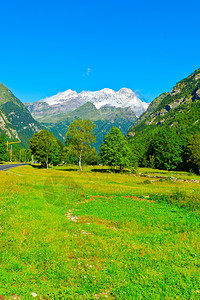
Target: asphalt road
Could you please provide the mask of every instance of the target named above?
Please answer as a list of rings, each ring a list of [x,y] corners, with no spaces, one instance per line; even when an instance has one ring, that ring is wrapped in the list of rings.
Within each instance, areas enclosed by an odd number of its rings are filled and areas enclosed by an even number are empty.
[[[13,168],[26,165],[30,165],[27,163],[23,163],[21,164],[12,164],[4,165],[0,165],[0,171],[5,171],[10,169]]]

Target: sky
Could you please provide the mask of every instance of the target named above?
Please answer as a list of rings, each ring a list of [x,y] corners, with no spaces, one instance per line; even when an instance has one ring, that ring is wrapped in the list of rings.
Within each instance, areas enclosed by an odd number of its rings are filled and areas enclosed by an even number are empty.
[[[69,89],[78,91],[87,90],[94,91],[106,88],[110,88],[116,91],[123,87],[129,88],[136,92],[144,100],[149,102],[162,93],[170,91],[177,82],[186,77],[200,67],[200,25],[199,18],[200,4],[199,0],[137,1],[125,0],[121,1],[107,0],[62,1],[30,0],[23,1],[19,0],[2,0],[0,4],[1,15],[0,20],[0,82],[4,84],[23,102],[33,102]]]

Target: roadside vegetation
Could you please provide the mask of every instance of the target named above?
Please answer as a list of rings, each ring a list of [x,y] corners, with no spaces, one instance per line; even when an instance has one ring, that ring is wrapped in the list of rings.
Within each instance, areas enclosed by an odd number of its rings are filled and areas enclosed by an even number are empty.
[[[1,256],[1,271],[0,299],[75,299],[198,299],[200,293],[199,258],[200,253],[199,232],[200,225],[199,194],[199,176],[184,172],[154,170],[149,168],[144,169],[138,168],[136,174],[117,174],[111,171],[109,167],[100,166],[84,167],[81,173],[77,166],[54,167],[47,170],[36,166],[24,166],[0,173],[0,190]]]

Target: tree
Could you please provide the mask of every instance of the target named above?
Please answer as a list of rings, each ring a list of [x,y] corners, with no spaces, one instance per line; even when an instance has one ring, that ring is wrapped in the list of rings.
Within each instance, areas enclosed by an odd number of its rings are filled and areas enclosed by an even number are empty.
[[[104,141],[100,147],[100,158],[104,165],[107,165],[113,167],[119,166],[121,172],[124,167],[130,167],[131,163],[131,153],[128,142],[125,139],[125,138],[119,128],[113,126],[108,134],[104,136]]]
[[[28,149],[24,148],[17,148],[19,149],[15,149],[13,152],[14,156],[16,161],[23,162],[29,162],[31,159],[31,151],[28,147]]]
[[[6,142],[3,136],[3,135],[0,134],[0,161],[3,161],[6,153]]]
[[[48,168],[49,163],[51,163],[55,165],[59,164],[61,159],[61,149],[56,139],[53,134],[46,130],[42,130],[39,132],[34,134],[32,138],[30,140],[30,149],[36,160],[40,162],[42,166]]]
[[[144,138],[142,137],[138,137],[140,138],[135,139],[133,143],[130,139],[130,141],[129,143],[132,155],[132,160],[134,165],[138,165],[146,167],[146,154],[145,156],[146,148],[146,142]]]
[[[96,149],[94,147],[92,148],[90,147],[86,153],[85,151],[85,154],[83,156],[83,162],[87,164],[88,165],[97,165],[99,157],[98,156]]]
[[[63,148],[62,148],[60,143],[58,142],[60,141],[55,138],[54,139],[51,146],[50,151],[50,163],[51,163],[55,166],[61,163],[62,155]]]
[[[96,138],[94,135],[94,131],[93,131],[96,125],[91,121],[86,119],[84,120],[78,119],[76,120],[75,120],[69,125],[67,134],[66,135],[66,146],[69,150],[70,152],[75,154],[78,158],[80,171],[82,171],[82,158],[85,153],[91,149],[91,144],[95,142]]]
[[[63,142],[58,139],[56,139],[57,141],[57,143],[59,147],[59,154],[60,152],[59,157],[59,162],[60,164],[62,160],[63,163],[64,159],[64,149],[65,147],[63,143],[61,143]]]
[[[197,133],[193,135],[189,142],[187,146],[187,150],[188,162],[192,164],[193,169],[198,173],[200,174],[200,132],[197,132]]]
[[[149,144],[146,155],[147,155],[147,160],[149,161],[149,165],[153,165],[156,167],[154,168],[170,170],[177,168],[177,167],[182,161],[182,151],[181,142],[179,138],[174,132],[173,130],[169,128],[168,130],[161,130],[154,135],[150,141]]]
[[[76,164],[74,165],[78,164],[78,157],[69,149],[70,148],[66,146],[65,148],[64,146],[63,153],[63,160],[64,160],[66,164]]]

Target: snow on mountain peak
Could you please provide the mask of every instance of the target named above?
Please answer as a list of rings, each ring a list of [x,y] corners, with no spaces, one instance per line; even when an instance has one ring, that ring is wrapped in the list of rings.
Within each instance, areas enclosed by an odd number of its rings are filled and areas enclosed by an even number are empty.
[[[75,91],[73,91],[70,89],[67,90],[63,92],[60,92],[55,95],[50,97],[45,97],[47,98],[40,100],[43,101],[49,104],[50,106],[65,102],[69,101],[78,97],[78,93]]]
[[[126,88],[122,88],[116,93],[121,94],[126,94],[135,95],[134,92],[130,89]]]
[[[97,109],[98,109],[104,106],[125,107],[130,107],[134,113],[138,116],[142,114],[147,109],[148,105],[147,103],[141,101],[135,94],[131,89],[126,88],[122,88],[116,92],[114,90],[107,88],[97,91],[83,91],[78,93],[69,89],[64,92],[59,93],[51,97],[48,97],[42,100],[47,103],[51,106],[66,105],[70,105],[73,101],[77,103],[76,105],[80,106],[86,103],[86,102],[90,102],[94,104]]]

